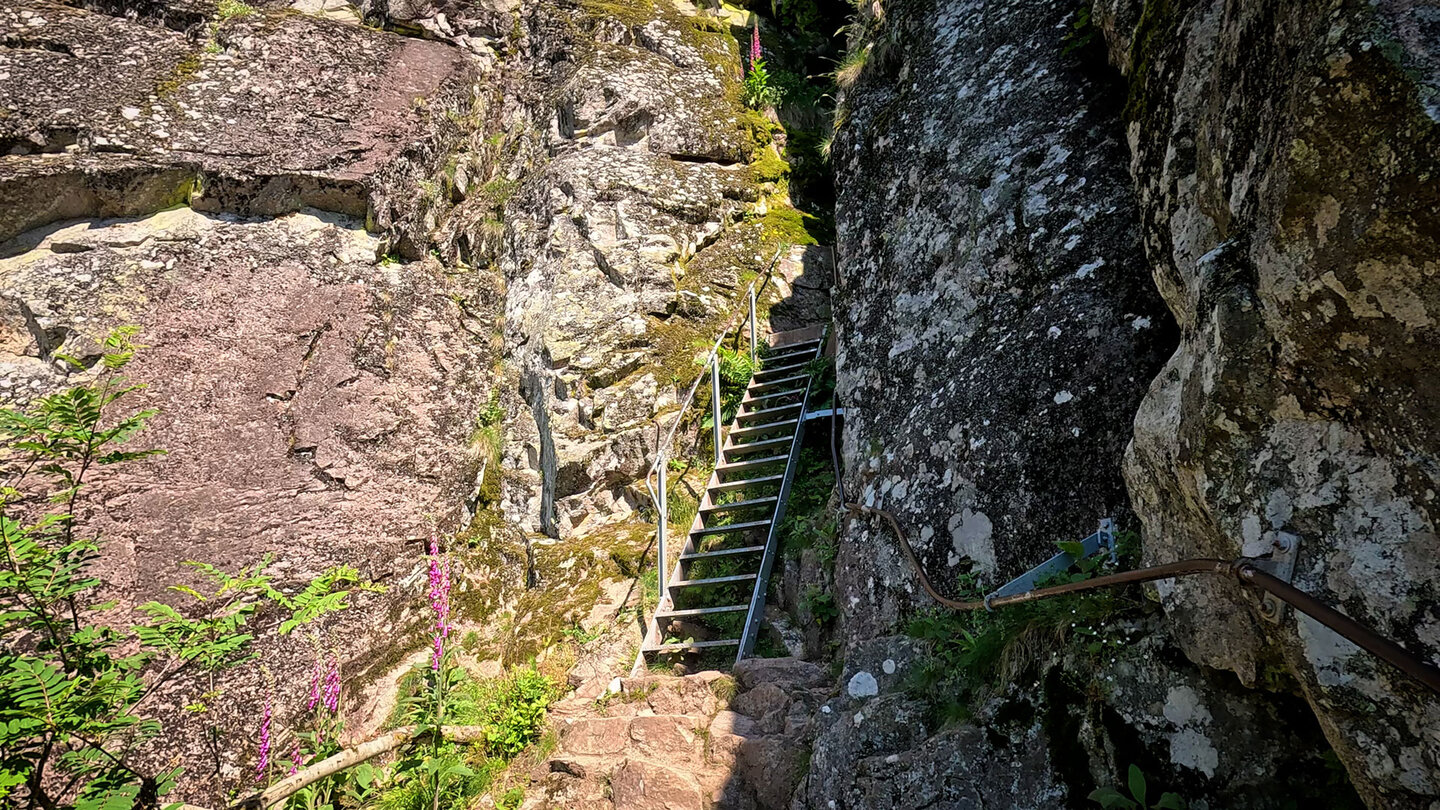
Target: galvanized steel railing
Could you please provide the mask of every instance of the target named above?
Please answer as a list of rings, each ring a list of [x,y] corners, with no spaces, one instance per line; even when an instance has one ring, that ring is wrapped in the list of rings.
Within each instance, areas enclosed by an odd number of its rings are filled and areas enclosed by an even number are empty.
[[[719,350],[733,330],[745,330],[748,324],[750,360],[753,367],[757,358],[757,334],[756,301],[757,293],[767,281],[787,246],[781,244],[765,269],[750,284],[745,294],[748,305],[748,315],[731,327],[736,314],[732,314],[716,339],[699,373],[690,387],[664,439],[658,446],[655,461],[645,475],[645,483],[657,512],[657,548],[659,584],[663,592],[667,570],[666,536],[668,524],[668,509],[666,472],[674,439],[705,377],[710,376],[711,388],[713,444],[716,467],[721,464],[722,438]]]

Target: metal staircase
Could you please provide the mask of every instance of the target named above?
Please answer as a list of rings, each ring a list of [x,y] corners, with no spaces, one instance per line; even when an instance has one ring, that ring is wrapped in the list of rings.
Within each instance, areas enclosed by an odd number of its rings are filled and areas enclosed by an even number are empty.
[[[763,615],[768,580],[777,554],[778,530],[797,465],[812,384],[810,363],[823,353],[824,331],[814,328],[774,335],[751,380],[734,419],[716,443],[716,462],[687,537],[672,568],[667,569],[664,547],[664,465],[659,465],[660,543],[661,571],[667,573],[655,615],[649,620],[641,659],[733,648],[736,662],[752,653]],[[714,403],[715,424],[719,424],[718,396]]]

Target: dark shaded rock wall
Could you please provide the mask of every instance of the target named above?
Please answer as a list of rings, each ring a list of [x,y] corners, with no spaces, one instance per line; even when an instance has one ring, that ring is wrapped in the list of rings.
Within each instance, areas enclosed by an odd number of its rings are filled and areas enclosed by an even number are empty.
[[[1125,517],[1128,509],[1118,470],[1136,403],[1172,346],[1172,328],[1138,247],[1137,209],[1127,176],[1117,88],[1095,79],[1082,54],[1066,53],[1061,36],[1072,9],[1067,3],[898,3],[887,4],[883,32],[858,83],[845,95],[846,118],[833,147],[839,193],[837,212],[841,284],[837,314],[839,391],[847,406],[845,453],[850,497],[896,514],[936,581],[947,585],[968,569],[995,585],[1053,554],[1055,541],[1083,538],[1103,516]],[[843,547],[838,577],[849,610],[846,635],[863,637],[885,627],[908,600],[913,580],[889,536],[857,525]]]
[[[1297,584],[1435,661],[1437,643],[1435,497],[1437,244],[1435,7],[1416,3],[1099,2],[1072,55],[1063,55],[1074,8],[1040,2],[964,4],[887,3],[835,144],[840,200],[840,388],[851,409],[845,447],[851,496],[894,512],[943,586],[968,566],[1003,578],[1044,555],[1052,540],[1084,534],[1093,515],[1131,505],[1143,528],[1144,562],[1264,554],[1284,535],[1302,542]],[[1160,584],[1172,641],[1163,645],[1173,682],[1234,677],[1246,688],[1295,676],[1304,699],[1370,807],[1428,807],[1436,799],[1438,701],[1316,623],[1289,615],[1277,626],[1260,622],[1254,597],[1219,579]],[[851,660],[863,639],[891,631],[911,599],[913,578],[885,532],[855,524],[843,542],[837,575]],[[1226,748],[1263,746],[1259,721],[1144,746],[1200,797],[1220,785]],[[1219,681],[1243,714],[1286,700]],[[1125,79],[1106,96],[1103,66],[1086,49],[1103,48]],[[1155,305],[1155,288],[1178,324],[1179,349],[1159,368],[1176,339]],[[1146,726],[1123,695],[1112,710]]]

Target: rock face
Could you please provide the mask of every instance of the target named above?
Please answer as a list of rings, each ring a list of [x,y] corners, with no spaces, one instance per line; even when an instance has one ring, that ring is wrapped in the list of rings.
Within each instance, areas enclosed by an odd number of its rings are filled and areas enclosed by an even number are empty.
[[[1159,287],[1182,330],[1182,342],[1140,407],[1125,472],[1135,505],[1146,526],[1146,561],[1263,554],[1281,534],[1300,538],[1298,585],[1433,662],[1440,656],[1440,615],[1433,606],[1440,578],[1436,459],[1440,435],[1433,370],[1440,333],[1440,194],[1429,179],[1437,173],[1440,66],[1434,49],[1437,9],[1408,3],[1199,3],[1187,7],[1121,2],[1102,4],[1100,18],[1113,58],[1132,83],[1126,114],[1135,182],[1142,199],[1146,249]],[[1257,622],[1237,586],[1191,580],[1160,588],[1178,636],[1193,659],[1251,681],[1277,651],[1297,678],[1368,803],[1378,807],[1427,807],[1440,796],[1440,703],[1315,622],[1290,618],[1277,627]]]
[[[835,143],[841,288],[839,386],[847,407],[845,454],[850,496],[893,512],[942,586],[967,569],[994,583],[1037,561],[1056,539],[1079,538],[1095,516],[1132,507],[1143,528],[1144,562],[1266,554],[1280,536],[1300,538],[1298,584],[1434,662],[1437,649],[1434,395],[1436,271],[1436,59],[1431,42],[1436,11],[1407,4],[1175,4],[1105,0],[1071,39],[1072,7],[1045,2],[959,3],[891,2],[863,27],[869,58],[845,98],[846,118]],[[1168,672],[1150,678],[1204,693],[1211,717],[1254,717],[1274,700],[1194,665],[1233,672],[1245,687],[1291,674],[1367,805],[1427,808],[1436,798],[1438,701],[1319,625],[1289,614],[1278,627],[1260,622],[1255,599],[1230,582],[1193,579],[1158,587],[1170,625],[1153,643]],[[894,728],[873,748],[835,729],[817,737],[811,806],[858,760],[833,754],[854,749],[869,781],[854,783],[851,806],[888,806],[917,771],[926,785],[1012,766],[969,733]],[[1109,737],[1163,752],[1151,765],[1219,806],[1272,806],[1263,795],[1225,795],[1225,780],[1241,784],[1244,765],[1224,762],[1224,749],[1324,744],[1265,740],[1264,722],[1187,726],[1171,703],[1136,687],[1107,699],[1113,713],[1146,732]],[[837,571],[848,670],[870,637],[891,632],[912,601],[913,576],[888,535],[855,521],[842,541]],[[1078,797],[1053,727],[1043,729],[1052,758],[1029,760],[1027,783],[1058,785]],[[1179,347],[1160,369],[1176,338],[1152,291],[1157,288],[1179,328]],[[863,678],[846,681],[856,698],[884,688]],[[1124,81],[1106,88],[1104,50]],[[1044,806],[1038,793],[1000,806]],[[953,772],[933,772],[935,755],[956,762]],[[1089,746],[1094,779],[1106,767]],[[1138,701],[1168,707],[1147,717]],[[898,761],[866,760],[883,749]],[[973,800],[958,788],[944,799]]]
[[[161,409],[143,440],[171,453],[98,482],[83,517],[106,533],[105,578],[123,608],[164,594],[193,558],[233,570],[273,554],[269,573],[290,589],[332,565],[349,564],[390,587],[336,621],[348,680],[364,681],[391,671],[420,643],[420,545],[433,529],[468,544],[457,600],[478,667],[527,662],[614,591],[639,593],[606,577],[633,577],[652,528],[628,517],[643,496],[635,485],[658,444],[657,414],[668,418],[695,369],[696,344],[709,342],[782,241],[765,214],[788,207],[767,120],[740,104],[740,53],[728,26],[671,4],[428,2],[215,4],[204,0],[103,0],[74,6],[37,0],[0,8],[0,401],[21,404],[72,382],[53,354],[80,352],[117,324],[139,324],[145,349],[130,370],[140,403]],[[191,756],[186,796],[210,801],[248,767],[254,750],[208,751],[205,725],[213,720],[247,743],[263,687],[257,667],[227,680],[223,700],[203,721],[179,709],[193,698],[181,684],[148,703],[169,720],[167,743]],[[277,718],[299,704],[313,652],[294,638],[260,640],[279,687]],[[785,259],[760,304],[766,310],[819,263],[801,247]],[[658,777],[639,764],[616,775],[615,791],[653,804]],[[639,723],[638,750],[652,752],[665,729]],[[601,668],[581,679],[591,699],[612,676]],[[360,16],[411,36],[355,24]],[[769,156],[769,174],[746,164]]]
[[[461,308],[443,294],[447,282],[435,265],[415,264],[399,270],[377,264],[378,239],[343,217],[308,212],[252,223],[180,208],[139,219],[82,223],[52,231],[34,249],[0,263],[0,286],[7,300],[25,308],[27,329],[7,335],[20,350],[3,357],[5,391],[17,403],[67,384],[50,355],[55,350],[88,354],[110,328],[139,323],[143,349],[129,375],[147,387],[135,395],[136,406],[160,409],[143,440],[171,452],[102,482],[103,504],[96,504],[115,566],[104,579],[136,601],[157,597],[168,583],[182,579],[181,561],[202,559],[233,571],[281,548],[294,576],[346,562],[378,575],[405,574],[403,543],[427,533],[422,515],[464,501],[476,461],[463,440],[488,385],[486,348],[470,341]]]
[[[1314,744],[1321,733],[1301,700],[1282,694],[1257,695],[1233,680],[1182,661],[1163,630],[1146,621],[1112,629],[1130,641],[1095,655],[1078,646],[1044,659],[979,709],[972,720],[942,728],[926,705],[908,691],[921,650],[915,641],[902,637],[880,637],[853,647],[841,682],[847,686],[816,714],[813,766],[796,794],[795,808],[865,809],[938,807],[1035,808],[1086,806],[1085,798],[1096,784],[1113,784],[1113,774],[1136,764],[1145,776],[1154,802],[1165,792],[1175,792],[1193,807],[1230,808],[1353,807],[1347,787],[1335,784]]]
[[[1059,28],[1073,8],[1065,3],[950,3],[890,2],[866,71],[846,96],[847,122],[835,142],[842,300],[837,306],[839,392],[847,407],[845,454],[850,496],[896,514],[935,580],[948,583],[965,570],[997,585],[1054,553],[1054,541],[1089,535],[1100,517],[1125,514],[1126,500],[1118,469],[1135,405],[1170,347],[1170,326],[1138,250],[1135,200],[1127,178],[1114,89],[1086,74],[1079,56],[1065,54]],[[846,614],[846,634],[863,638],[893,623],[913,580],[892,540],[857,527],[843,548],[838,570],[841,593],[869,606]],[[904,50],[907,40],[935,44],[919,52]]]
[[[209,45],[202,46],[171,30],[38,0],[0,10],[0,21],[19,45],[0,52],[0,71],[9,76],[0,92],[0,105],[13,111],[0,124],[0,152],[7,152],[0,174],[0,241],[50,221],[71,217],[132,215],[187,201],[199,210],[273,216],[308,206],[364,218],[369,211],[397,245],[416,258],[426,223],[412,200],[391,200],[396,193],[423,197],[415,181],[433,172],[436,155],[455,138],[458,127],[445,111],[469,113],[476,68],[456,49],[301,15],[242,14],[220,22]]]
[[[568,536],[592,523],[623,516],[648,496],[632,485],[645,471],[658,442],[653,416],[674,404],[697,371],[690,358],[706,351],[748,278],[764,266],[775,246],[758,227],[733,222],[757,194],[755,179],[743,164],[753,155],[755,129],[768,140],[769,125],[738,104],[739,57],[734,38],[702,20],[658,5],[656,13],[560,17],[557,10],[540,3],[527,17],[536,51],[555,55],[557,61],[534,60],[530,80],[537,94],[554,93],[534,100],[532,126],[540,133],[521,155],[531,167],[505,209],[506,247],[499,261],[509,283],[505,342],[530,416],[513,424],[507,465],[520,471],[506,494],[506,515],[524,527],[553,536]]]
[[[196,559],[232,572],[271,556],[268,573],[281,589],[293,590],[330,566],[349,565],[392,586],[387,596],[364,596],[326,630],[342,639],[347,678],[372,666],[383,672],[422,632],[407,604],[414,595],[421,542],[437,523],[446,532],[468,522],[482,456],[471,444],[477,414],[494,391],[503,285],[497,274],[418,260],[448,200],[433,190],[441,162],[485,116],[475,82],[484,66],[456,48],[299,14],[250,11],[198,27],[193,38],[161,24],[192,25],[158,7],[111,8],[115,15],[41,1],[0,8],[0,243],[0,401],[15,406],[75,382],[55,353],[98,356],[95,341],[118,325],[137,325],[143,349],[126,373],[143,388],[127,402],[160,411],[138,441],[169,453],[95,478],[79,517],[104,536],[100,574],[124,624],[126,610],[147,599],[177,599],[166,586],[196,579],[183,562]],[[251,763],[244,743],[210,752],[205,726],[212,722],[248,741],[262,686],[258,669],[232,671],[205,719],[180,709],[201,692],[182,679],[163,688],[147,705],[169,720],[166,757],[187,756],[187,795],[207,801]],[[282,688],[278,706],[292,706],[313,658],[312,646],[294,637],[259,641]],[[523,561],[497,552],[494,574],[523,585]],[[200,21],[216,10],[196,6]]]

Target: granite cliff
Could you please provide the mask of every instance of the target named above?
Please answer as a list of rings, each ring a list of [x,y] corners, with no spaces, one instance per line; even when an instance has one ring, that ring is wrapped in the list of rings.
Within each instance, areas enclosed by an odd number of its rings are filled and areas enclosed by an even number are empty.
[[[160,410],[139,442],[168,454],[98,478],[79,508],[104,539],[98,570],[116,622],[194,575],[185,560],[264,568],[285,589],[344,563],[387,589],[359,594],[312,639],[263,635],[257,647],[269,670],[232,670],[204,722],[184,711],[197,684],[172,683],[151,706],[168,732],[145,756],[189,767],[183,798],[220,807],[254,760],[253,714],[268,689],[281,707],[302,705],[317,643],[343,657],[351,742],[384,726],[408,666],[428,655],[424,546],[433,533],[455,554],[464,668],[487,677],[535,660],[565,686],[547,743],[531,747],[498,788],[474,796],[472,807],[1092,808],[1091,791],[1124,784],[1130,770],[1194,808],[1433,808],[1440,802],[1440,699],[1293,610],[1268,622],[1255,595],[1222,578],[1174,580],[1036,612],[955,617],[935,610],[887,522],[846,508],[847,501],[893,514],[931,580],[948,595],[990,590],[1113,518],[1125,565],[1262,555],[1280,543],[1300,544],[1294,583],[1434,663],[1439,655],[1436,404],[1440,7],[1423,1],[893,0],[721,3],[660,0],[220,0],[20,0],[0,6],[0,404],[18,408],[95,373],[65,363],[118,325],[139,325],[138,403]],[[713,337],[743,308],[746,285],[761,280],[762,331],[833,320],[838,450],[832,467],[824,427],[807,450],[770,599],[765,653],[732,673],[630,673],[652,592],[655,505],[642,481]],[[707,471],[701,416],[685,415],[669,511],[686,524]],[[746,84],[752,31],[785,95],[765,97]],[[235,736],[222,751],[206,730],[217,721]]]

